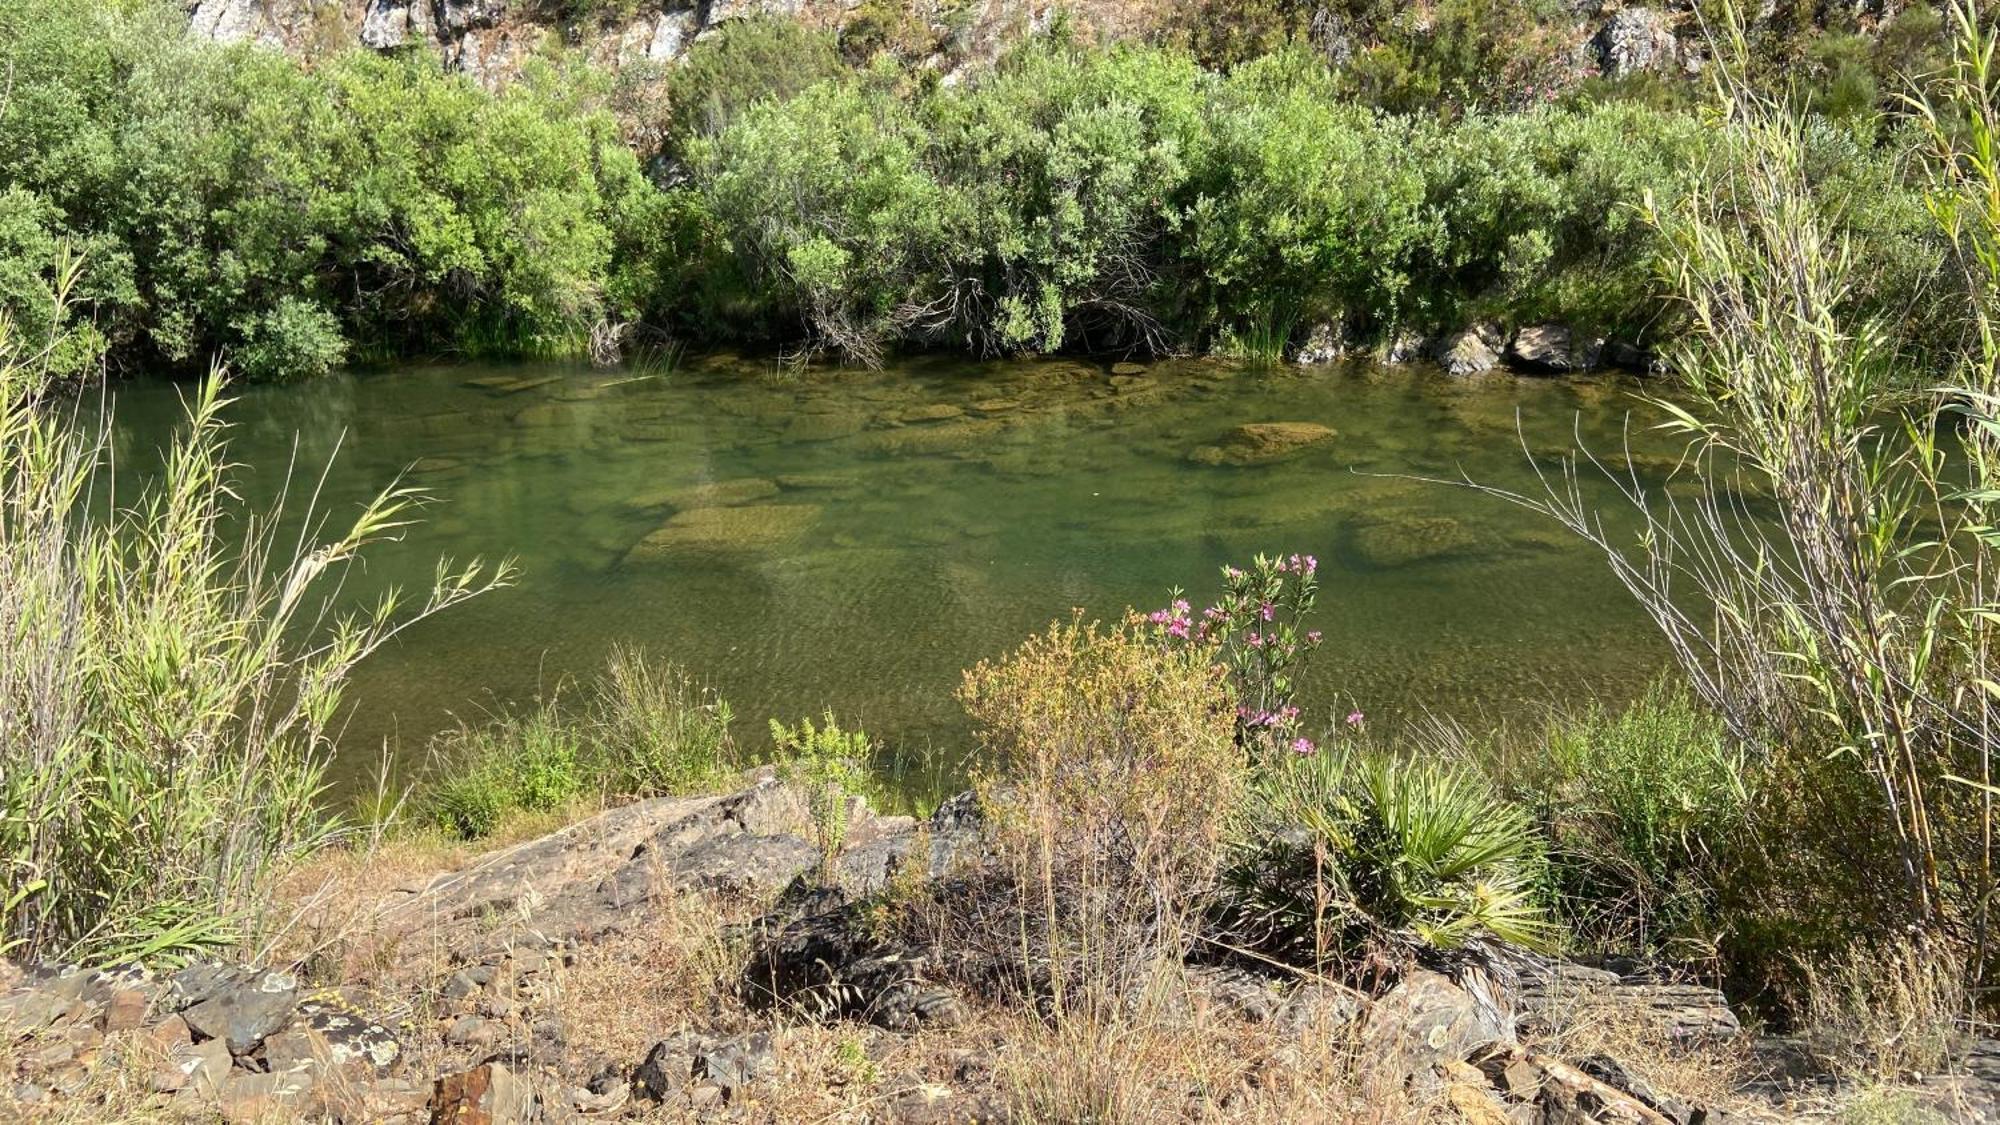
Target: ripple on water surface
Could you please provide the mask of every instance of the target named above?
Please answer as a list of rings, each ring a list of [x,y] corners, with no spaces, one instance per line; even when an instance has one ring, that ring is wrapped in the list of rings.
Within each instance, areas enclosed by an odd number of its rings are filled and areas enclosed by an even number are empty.
[[[1598,451],[1622,448],[1629,426],[1642,479],[1657,485],[1673,467],[1673,448],[1648,435],[1629,381],[1448,377],[1427,368],[1253,369],[1204,361],[1113,368],[1074,360],[980,364],[927,360],[884,370],[775,378],[768,366],[716,356],[661,379],[552,366],[426,367],[332,378],[306,387],[248,388],[233,408],[233,447],[252,499],[273,495],[298,442],[300,464],[315,468],[340,447],[322,505],[341,513],[406,470],[440,499],[422,528],[374,554],[356,586],[422,585],[438,555],[517,558],[521,583],[418,626],[362,669],[342,749],[358,762],[389,736],[406,747],[458,715],[527,697],[598,665],[614,642],[634,642],[696,668],[733,701],[751,739],[770,715],[792,718],[831,707],[895,742],[959,747],[968,733],[951,694],[962,670],[1078,607],[1098,616],[1162,603],[1171,586],[1210,596],[1219,566],[1259,551],[1316,553],[1323,565],[1318,625],[1329,639],[1307,676],[1307,698],[1325,708],[1357,706],[1381,722],[1435,711],[1482,724],[1591,695],[1628,696],[1661,666],[1662,649],[1591,550],[1525,512],[1471,491],[1408,479],[1467,475],[1504,488],[1537,489],[1524,445],[1546,461],[1579,435]],[[175,388],[145,383],[120,386],[114,418],[125,465],[159,444],[181,410]]]

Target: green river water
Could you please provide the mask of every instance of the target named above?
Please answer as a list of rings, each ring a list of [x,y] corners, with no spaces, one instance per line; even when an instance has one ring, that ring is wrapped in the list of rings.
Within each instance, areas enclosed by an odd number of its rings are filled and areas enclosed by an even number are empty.
[[[1219,567],[1260,551],[1317,554],[1323,581],[1316,622],[1328,639],[1308,673],[1306,697],[1324,716],[1358,707],[1379,725],[1440,713],[1477,728],[1586,698],[1626,698],[1662,668],[1663,649],[1593,551],[1537,517],[1475,492],[1406,478],[1468,474],[1494,486],[1537,488],[1521,437],[1544,461],[1580,438],[1603,453],[1631,443],[1655,485],[1674,459],[1624,379],[1449,378],[1429,367],[1260,369],[1208,361],[1153,364],[1141,372],[1070,360],[977,364],[943,359],[784,378],[763,362],[712,356],[660,378],[566,366],[436,366],[340,376],[303,386],[242,388],[232,412],[232,454],[252,503],[268,500],[296,460],[297,494],[338,449],[321,505],[340,516],[403,472],[438,498],[421,527],[374,552],[349,591],[425,583],[439,555],[516,558],[520,583],[415,627],[363,666],[353,691],[338,773],[358,776],[384,746],[415,762],[426,735],[453,720],[526,699],[598,666],[613,643],[630,642],[689,665],[733,702],[745,741],[760,746],[767,717],[794,719],[830,708],[902,751],[955,755],[971,738],[952,693],[964,668],[1001,652],[1076,606],[1095,616],[1163,605],[1172,586],[1211,596]],[[1209,465],[1190,455],[1241,423],[1323,423],[1338,434],[1272,465]],[[141,382],[115,388],[115,443],[124,464],[143,463],[181,415],[181,387]]]

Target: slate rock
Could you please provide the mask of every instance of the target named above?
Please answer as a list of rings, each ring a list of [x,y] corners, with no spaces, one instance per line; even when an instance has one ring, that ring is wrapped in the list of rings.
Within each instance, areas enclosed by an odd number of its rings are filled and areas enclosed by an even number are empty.
[[[260,971],[244,970],[236,973],[230,983],[210,988],[206,997],[179,1013],[197,1036],[222,1039],[232,1054],[240,1056],[253,1053],[267,1037],[284,1027],[293,1018],[299,994],[297,979],[292,974],[272,970]]]

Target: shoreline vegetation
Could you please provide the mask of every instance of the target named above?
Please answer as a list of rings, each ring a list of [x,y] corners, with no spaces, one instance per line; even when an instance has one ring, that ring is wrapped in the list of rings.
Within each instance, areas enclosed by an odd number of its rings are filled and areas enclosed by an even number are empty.
[[[490,91],[422,51],[341,50],[303,62],[261,47],[218,45],[180,34],[185,15],[167,4],[0,3],[0,55],[11,77],[0,123],[0,300],[30,339],[67,341],[57,365],[74,376],[106,353],[114,369],[200,373],[219,356],[243,379],[290,379],[407,355],[639,358],[685,346],[752,345],[792,359],[872,364],[897,348],[1003,355],[1059,352],[1221,354],[1273,359],[1367,351],[1395,358],[1481,348],[1551,323],[1575,337],[1551,366],[1635,361],[1678,331],[1679,309],[1653,283],[1664,248],[1641,208],[1672,205],[1734,160],[1698,77],[1536,83],[1554,58],[1495,77],[1473,61],[1510,43],[1508,28],[1458,11],[1469,57],[1390,63],[1387,47],[1341,66],[1299,44],[1258,55],[1081,40],[1063,21],[951,83],[781,18],[734,19],[704,37],[641,99],[623,80],[563,54],[530,60],[517,80]],[[1943,361],[1964,343],[1962,323],[1939,315],[1959,280],[1924,202],[1920,122],[1867,74],[1933,74],[1942,37],[1935,9],[1915,4],[1877,45],[1800,87],[1810,184],[1858,243],[1848,305],[1885,321],[1909,353]],[[82,332],[59,333],[48,265],[63,244],[86,263],[69,296]]]
[[[1216,75],[1175,51],[1030,43],[981,84],[921,89],[882,66],[739,102],[727,48],[688,69],[706,125],[674,138],[684,187],[655,188],[605,112],[580,117],[554,71],[492,96],[414,59],[340,55],[314,66],[185,42],[156,8],[0,2],[19,68],[0,111],[0,152],[20,155],[0,336],[0,1054],[6,1111],[58,1120],[563,1120],[1451,1121],[1950,1120],[1993,1111],[1996,854],[1994,505],[2000,485],[2000,33],[1974,2],[1948,9],[1954,55],[1898,108],[1897,144],[1755,87],[1742,24],[1723,13],[1706,118],[1624,102],[1429,119],[1343,104],[1324,65],[1282,52]],[[332,730],[352,667],[404,626],[521,578],[505,563],[441,563],[429,589],[349,608],[340,578],[375,542],[407,533],[422,495],[399,488],[288,548],[230,490],[224,378],[211,374],[153,480],[124,487],[109,520],[87,516],[114,484],[100,425],[76,416],[65,384],[125,349],[184,363],[220,345],[254,378],[338,362],[363,330],[410,346],[562,347],[668,291],[690,302],[671,313],[861,361],[931,335],[975,351],[1117,346],[1285,350],[1304,327],[1333,319],[1364,334],[1553,318],[1658,348],[1678,390],[1655,404],[1689,445],[1687,491],[1628,493],[1646,533],[1612,540],[1576,482],[1598,466],[1583,449],[1519,503],[1594,543],[1669,643],[1673,668],[1629,709],[1578,707],[1508,738],[1451,726],[1385,738],[1356,706],[1306,714],[1293,689],[1339,602],[1310,553],[1259,556],[1111,621],[1071,616],[966,673],[957,696],[978,731],[969,791],[900,817],[876,812],[873,740],[812,700],[769,720],[768,747],[732,742],[729,707],[684,667],[621,648],[598,679],[440,738],[432,779],[341,813],[322,801]],[[1745,515],[1753,486],[1776,518]]]

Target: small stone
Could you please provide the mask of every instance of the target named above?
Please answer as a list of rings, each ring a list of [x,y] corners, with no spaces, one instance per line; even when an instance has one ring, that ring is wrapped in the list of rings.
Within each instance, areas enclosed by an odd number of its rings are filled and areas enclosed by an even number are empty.
[[[224,1121],[248,1125],[282,1119],[300,1118],[314,1086],[313,1071],[261,1072],[233,1071],[217,1095],[218,1107]]]
[[[493,980],[494,972],[492,966],[478,965],[459,970],[449,977],[443,989],[444,996],[449,999],[462,999],[477,993]]]
[[[725,1093],[721,1088],[711,1084],[703,1084],[691,1088],[687,1091],[686,1100],[691,1108],[697,1110],[709,1109],[724,1101]]]
[[[457,1046],[486,1047],[495,1044],[504,1036],[503,1028],[491,1021],[477,1016],[467,1015],[459,1018],[452,1023],[445,1036],[446,1041]]]
[[[432,1125],[533,1125],[541,1117],[541,1099],[528,1082],[516,1076],[502,1063],[487,1063],[467,1071],[439,1078],[430,1102]]]
[[[727,1092],[732,1093],[772,1070],[777,1063],[769,1034],[756,1032],[719,1043],[695,1054],[693,1061],[693,1076],[706,1078]]]
[[[199,1043],[191,1043],[178,1046],[169,1054],[165,1065],[153,1075],[151,1085],[156,1091],[167,1092],[190,1089],[205,1096],[214,1097],[229,1074],[232,1060],[225,1044],[220,1039],[209,1039]]]
[[[631,1084],[637,1094],[655,1101],[663,1101],[670,1095],[686,1086],[692,1074],[695,1045],[688,1036],[680,1035],[656,1042],[632,1076]]]
[[[142,1026],[150,1006],[149,997],[141,990],[129,988],[119,988],[112,991],[105,1008],[105,1031],[110,1032],[124,1031]]]

